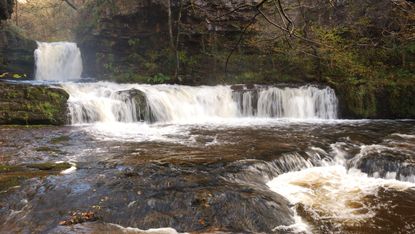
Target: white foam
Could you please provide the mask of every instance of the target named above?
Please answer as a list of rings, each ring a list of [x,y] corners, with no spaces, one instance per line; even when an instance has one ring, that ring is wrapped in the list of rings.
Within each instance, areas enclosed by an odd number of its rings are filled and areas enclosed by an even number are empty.
[[[140,234],[138,233],[147,234],[180,234],[175,229],[171,228],[161,228],[144,230],[136,228],[129,227],[125,227],[115,224],[110,224],[110,225],[120,229],[123,233]]]
[[[394,133],[391,135],[396,136],[407,139],[415,139],[415,135],[406,134]]]
[[[76,164],[74,162],[70,162],[68,163],[72,166],[71,167],[65,170],[61,171],[61,174],[65,175],[74,173],[77,169]]]
[[[305,222],[303,220],[297,213],[294,209],[294,217],[293,215],[294,220],[294,224],[288,225],[289,226],[284,225],[280,225],[274,228],[273,231],[278,231],[286,233],[295,233],[308,234],[312,234],[312,231],[309,225]]]
[[[196,87],[176,85],[151,85],[129,84],[118,84],[106,82],[99,82],[95,83],[65,83],[61,86],[71,95],[68,101],[73,125],[88,122],[137,122],[136,110],[133,104],[125,101],[125,97],[120,97],[120,91],[126,91],[134,89],[142,91],[146,96],[152,114],[156,121],[168,123],[183,124],[215,123],[242,118],[250,119],[255,118],[272,118],[302,120],[310,120],[335,119],[337,115],[337,100],[333,90],[329,88],[321,89],[311,86],[305,86],[297,88],[278,88],[272,87],[258,91],[258,100],[253,96],[246,95],[242,100],[235,100],[233,91],[230,86],[200,86]],[[258,108],[254,109],[253,101]]]
[[[271,190],[282,195],[286,198],[293,204],[301,204],[317,213],[320,219],[347,220],[351,222],[357,222],[362,219],[368,219],[375,215],[374,210],[370,207],[366,207],[363,201],[364,197],[368,195],[376,195],[379,188],[383,187],[400,191],[410,188],[415,186],[413,183],[397,181],[388,179],[372,178],[356,169],[347,170],[344,166],[338,165],[333,166],[315,167],[305,169],[301,171],[285,173],[275,178],[267,183]]]
[[[83,129],[94,136],[99,140],[131,141],[138,142],[148,141],[169,142],[173,142],[184,143],[188,140],[189,136],[188,128],[177,125],[153,125],[142,123],[124,123],[116,122],[110,123],[100,122],[94,124],[88,125],[84,125]]]

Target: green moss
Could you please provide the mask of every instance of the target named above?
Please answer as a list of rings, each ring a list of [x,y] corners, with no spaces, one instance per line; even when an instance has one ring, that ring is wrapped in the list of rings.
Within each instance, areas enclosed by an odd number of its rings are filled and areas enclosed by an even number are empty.
[[[65,170],[71,167],[71,164],[67,163],[59,163],[48,162],[44,163],[32,164],[27,165],[28,168],[32,168],[44,171],[60,171]]]
[[[21,176],[4,176],[0,175],[0,192],[6,191],[8,189],[17,186],[21,183],[22,180],[27,179],[27,177]]]
[[[21,170],[21,167],[15,166],[4,165],[0,165],[0,173],[15,171],[17,171]]]
[[[35,149],[37,152],[46,152],[57,153],[61,153],[63,152],[58,149],[56,149],[48,147],[39,147]]]
[[[58,136],[60,137],[56,137],[50,140],[50,143],[55,144],[59,144],[63,142],[66,142],[70,140],[70,137],[68,136]]]
[[[35,177],[42,177],[59,173],[59,172],[71,167],[70,163],[61,163],[45,162],[47,163],[42,163],[23,165],[12,166],[8,165],[0,165],[0,192],[6,191],[8,189],[12,187],[18,186],[21,182],[27,179]]]
[[[56,121],[55,120],[54,117],[57,111],[54,106],[52,106],[49,102],[45,102],[45,103],[40,104],[40,108],[43,114],[52,122]]]

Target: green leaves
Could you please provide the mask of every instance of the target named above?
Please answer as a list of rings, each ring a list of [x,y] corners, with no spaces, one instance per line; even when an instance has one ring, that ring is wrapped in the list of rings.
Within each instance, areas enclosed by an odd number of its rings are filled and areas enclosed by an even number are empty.
[[[161,73],[158,73],[158,74],[152,77],[148,78],[148,83],[155,84],[162,84],[167,82],[171,80],[171,78],[170,77],[165,75]]]

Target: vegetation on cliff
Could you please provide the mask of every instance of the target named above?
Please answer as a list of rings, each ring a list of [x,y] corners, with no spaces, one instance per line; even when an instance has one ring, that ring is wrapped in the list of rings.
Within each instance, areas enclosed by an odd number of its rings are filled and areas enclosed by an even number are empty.
[[[168,82],[193,84],[242,83],[255,83],[268,84],[284,82],[315,82],[327,84],[335,88],[342,100],[344,117],[367,118],[415,116],[414,101],[406,101],[406,95],[412,95],[415,88],[415,12],[415,5],[408,1],[371,0],[363,1],[313,1],[309,0],[291,1],[242,1],[238,3],[230,3],[226,1],[152,1],[141,3],[120,0],[91,2],[84,8],[77,36],[87,64],[87,74],[119,82]],[[165,79],[155,79],[161,75]]]

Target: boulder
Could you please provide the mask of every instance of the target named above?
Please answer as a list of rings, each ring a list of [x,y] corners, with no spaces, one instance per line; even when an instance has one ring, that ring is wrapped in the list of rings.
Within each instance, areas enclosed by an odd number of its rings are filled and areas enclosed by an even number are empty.
[[[131,89],[129,90],[119,91],[118,94],[122,100],[123,101],[128,104],[134,106],[136,113],[137,121],[154,122],[155,120],[154,116],[152,115],[150,106],[149,106],[147,98],[144,92],[140,90],[135,89]]]
[[[63,125],[67,123],[67,102],[69,95],[62,89],[45,86],[2,82],[0,82],[0,124],[4,125],[11,124],[32,124]]]

